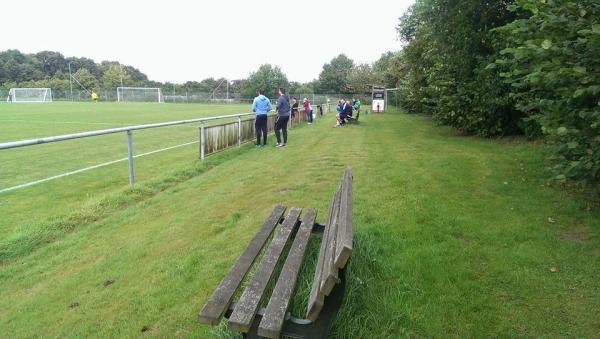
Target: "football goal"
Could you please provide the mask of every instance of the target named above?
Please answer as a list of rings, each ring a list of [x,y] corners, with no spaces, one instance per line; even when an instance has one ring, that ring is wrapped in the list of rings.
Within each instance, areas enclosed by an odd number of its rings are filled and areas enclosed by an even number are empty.
[[[50,88],[11,88],[7,98],[7,102],[20,103],[39,103],[52,102],[52,93]]]
[[[117,87],[117,102],[163,102],[163,97],[160,88],[154,88],[132,87]]]

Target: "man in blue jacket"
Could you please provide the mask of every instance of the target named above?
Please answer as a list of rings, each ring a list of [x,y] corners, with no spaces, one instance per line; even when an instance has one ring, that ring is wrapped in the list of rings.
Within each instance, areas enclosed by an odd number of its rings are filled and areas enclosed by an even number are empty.
[[[289,97],[285,93],[285,88],[279,88],[279,97],[276,102],[277,118],[275,125],[275,133],[277,141],[276,147],[285,147],[287,143],[287,127],[290,116],[291,109]],[[282,131],[283,137],[283,143],[281,143],[280,130]]]
[[[262,146],[265,146],[267,143],[267,120],[268,122],[267,114],[272,110],[272,106],[270,100],[264,94],[264,90],[259,88],[258,92],[258,96],[254,98],[252,107],[252,111],[256,114],[255,121],[255,127],[257,140],[256,147],[261,147],[260,141],[262,132],[263,141]]]

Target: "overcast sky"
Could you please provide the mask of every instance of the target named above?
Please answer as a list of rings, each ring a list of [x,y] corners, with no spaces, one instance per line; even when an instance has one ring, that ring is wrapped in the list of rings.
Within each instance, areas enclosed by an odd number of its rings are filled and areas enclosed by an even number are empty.
[[[208,2],[177,0],[146,1],[132,0],[101,0],[97,1],[65,0],[42,1],[29,0],[25,1],[11,1],[2,5],[2,22],[3,32],[0,38],[0,50],[15,49],[28,53],[46,50],[58,51],[67,56],[87,57],[99,62],[103,60],[115,60],[138,68],[153,80],[177,82],[223,76],[231,80],[246,77],[264,63],[279,65],[291,80],[305,82],[317,78],[323,64],[342,52],[357,62],[373,62],[384,52],[401,48],[395,30],[398,19],[413,1],[409,0],[385,1],[346,0],[262,1],[225,0]]]

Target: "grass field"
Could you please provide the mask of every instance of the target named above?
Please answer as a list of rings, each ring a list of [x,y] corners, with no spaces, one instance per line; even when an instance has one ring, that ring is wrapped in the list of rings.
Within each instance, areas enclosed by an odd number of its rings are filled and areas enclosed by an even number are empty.
[[[335,129],[330,117],[292,131],[287,149],[255,148],[247,145],[211,156],[199,164],[195,146],[137,160],[142,182],[134,193],[127,189],[126,163],[0,195],[0,333],[7,337],[135,337],[146,335],[161,337],[231,337],[223,327],[215,329],[197,324],[196,314],[275,204],[318,208],[320,222],[325,218],[327,206],[346,165],[354,169],[354,214],[355,248],[348,272],[349,284],[345,302],[331,335],[342,338],[394,338],[402,336],[454,337],[597,337],[600,332],[600,211],[587,209],[583,199],[545,184],[543,147],[516,140],[491,140],[459,136],[449,129],[435,126],[429,118],[390,111],[384,114],[364,116],[360,125]],[[291,309],[300,316],[311,277],[310,265],[305,266]],[[195,114],[193,106],[163,105],[184,114]],[[307,258],[315,261],[316,237]],[[110,279],[115,283],[105,287],[103,283]]]
[[[55,102],[48,104],[0,104],[0,142],[11,141],[126,126],[246,112],[250,110],[248,105],[211,104],[101,103],[85,103]],[[6,188],[126,157],[127,153],[126,134],[120,133],[90,138],[0,151],[0,189]],[[21,206],[22,199],[12,199],[11,192],[0,195],[0,215],[11,215],[0,220],[0,236],[23,224],[41,220],[49,216],[69,211],[73,203],[91,196],[95,197],[126,186],[128,173],[126,161],[114,165],[46,184],[40,187],[20,192],[15,196],[30,194],[31,199]],[[157,129],[136,131],[133,137],[134,153],[138,154],[198,140],[198,123]],[[193,159],[198,152],[198,144],[194,144],[178,149],[142,158],[135,158],[136,181],[143,181],[178,168],[182,161]],[[30,208],[39,205],[53,206],[45,209]]]

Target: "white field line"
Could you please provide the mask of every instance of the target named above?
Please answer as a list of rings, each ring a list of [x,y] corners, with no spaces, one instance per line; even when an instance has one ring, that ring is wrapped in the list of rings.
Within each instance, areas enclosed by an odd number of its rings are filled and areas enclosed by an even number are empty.
[[[115,160],[91,166],[73,171],[68,172],[42,179],[6,188],[0,189],[0,193],[6,192],[31,186],[64,177],[80,173],[94,169],[111,165],[120,162],[127,161],[129,158],[124,158]],[[132,156],[135,158],[141,157],[165,151],[189,145],[194,144],[200,141],[193,141],[191,142],[185,143],[160,149],[147,152],[139,154]]]

